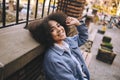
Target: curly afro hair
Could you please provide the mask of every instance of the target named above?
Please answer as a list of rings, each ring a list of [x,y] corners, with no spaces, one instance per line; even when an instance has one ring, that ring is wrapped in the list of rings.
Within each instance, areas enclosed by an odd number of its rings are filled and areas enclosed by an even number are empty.
[[[50,30],[50,25],[47,23],[51,20],[53,20],[61,24],[64,28],[66,32],[66,36],[67,34],[67,33],[69,30],[67,26],[65,20],[66,22],[67,15],[66,15],[62,12],[57,12],[53,13],[49,15],[42,20],[38,20],[33,22],[29,24],[28,28],[31,33],[33,38],[38,42],[41,44],[45,45],[46,48],[49,48],[51,45],[52,47],[55,42],[53,38],[52,37]]]

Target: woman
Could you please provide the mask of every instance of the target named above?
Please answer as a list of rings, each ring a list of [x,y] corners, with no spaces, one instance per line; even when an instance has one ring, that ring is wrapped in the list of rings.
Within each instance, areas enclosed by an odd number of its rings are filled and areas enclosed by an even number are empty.
[[[47,80],[90,80],[89,73],[84,61],[81,54],[79,46],[80,46],[85,43],[88,37],[87,31],[87,27],[83,25],[81,25],[79,21],[75,18],[71,17],[68,17],[63,13],[56,12],[48,16],[39,24],[34,27],[30,27],[29,29],[34,39],[40,43],[44,45],[45,45],[46,49],[44,59],[44,68],[46,79]],[[72,25],[76,26],[77,29],[79,33],[76,35],[72,37],[67,37],[68,27],[70,26]]]

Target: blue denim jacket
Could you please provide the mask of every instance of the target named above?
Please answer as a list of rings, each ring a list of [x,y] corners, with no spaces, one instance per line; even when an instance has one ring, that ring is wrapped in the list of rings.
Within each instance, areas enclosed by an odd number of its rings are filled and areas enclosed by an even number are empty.
[[[81,72],[80,69],[78,69],[77,65],[71,58],[67,53],[66,51],[62,50],[55,46],[52,46],[46,53],[44,59],[44,68],[46,79],[47,80],[84,80],[84,77]],[[79,33],[77,33],[79,34],[72,37],[67,37],[64,41],[69,44],[72,55],[74,55],[76,58],[80,63],[82,67],[83,71],[86,75],[88,80],[90,80],[89,73],[85,63],[83,59],[81,54],[80,49],[79,47],[86,42],[86,41],[88,37],[87,27],[83,24],[79,26],[78,25],[77,29]]]

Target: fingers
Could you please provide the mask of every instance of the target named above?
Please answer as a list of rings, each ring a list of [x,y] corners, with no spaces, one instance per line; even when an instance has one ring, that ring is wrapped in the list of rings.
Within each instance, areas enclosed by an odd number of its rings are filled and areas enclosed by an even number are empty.
[[[75,21],[75,18],[71,17],[67,17],[66,22],[66,23],[68,26],[73,25],[74,25]]]
[[[79,24],[79,23],[78,19],[77,19],[73,17],[67,17],[66,20],[66,25],[70,26],[73,25],[78,26]]]
[[[66,24],[69,25],[72,20],[72,18],[71,17],[67,17],[66,20]]]

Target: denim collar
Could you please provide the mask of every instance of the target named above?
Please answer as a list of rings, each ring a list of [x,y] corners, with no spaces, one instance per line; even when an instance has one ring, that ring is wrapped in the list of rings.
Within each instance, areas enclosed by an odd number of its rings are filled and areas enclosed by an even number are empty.
[[[64,49],[60,49],[60,48],[54,45],[51,49],[55,51],[57,53],[62,56],[65,51]]]
[[[77,44],[68,38],[67,38],[63,41],[68,44],[70,49],[72,49],[77,48]],[[64,49],[59,48],[59,47],[54,45],[51,49],[53,50],[60,55],[63,55],[64,51],[65,52],[67,51]]]
[[[68,42],[67,44],[64,40],[63,43],[63,47],[58,45],[58,44],[55,43],[53,47],[51,48],[60,55],[63,55],[64,52],[70,49],[69,48]]]

